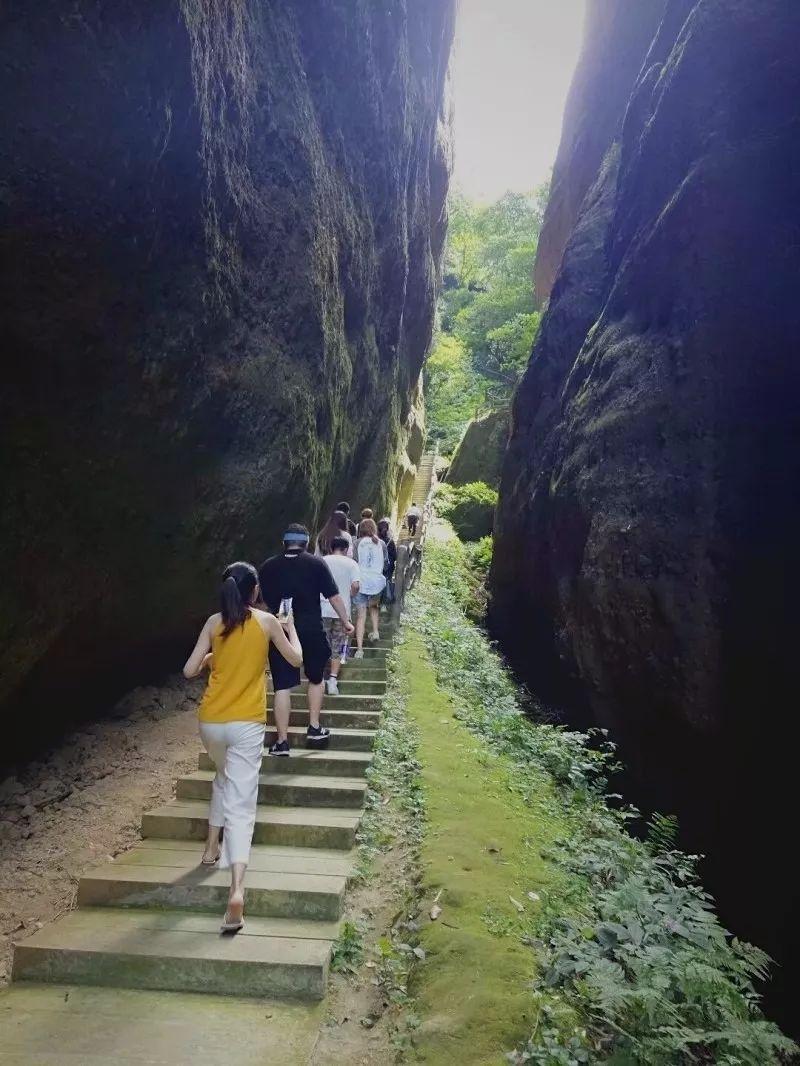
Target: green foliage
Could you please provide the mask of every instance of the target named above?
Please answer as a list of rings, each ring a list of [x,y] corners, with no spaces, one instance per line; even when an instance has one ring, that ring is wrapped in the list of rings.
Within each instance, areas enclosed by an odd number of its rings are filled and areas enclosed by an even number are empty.
[[[443,454],[451,453],[458,443],[465,426],[483,406],[483,391],[472,373],[467,351],[462,342],[450,334],[440,333],[426,364],[425,404],[429,428],[429,438],[440,441],[440,448]]]
[[[529,1042],[508,1057],[517,1066],[609,1062],[631,1066],[713,1063],[741,1066],[763,1066],[789,1061],[796,1048],[760,1013],[755,985],[766,978],[769,960],[761,951],[730,936],[717,921],[712,901],[698,883],[695,859],[673,849],[678,825],[673,817],[653,817],[647,842],[632,838],[625,827],[639,812],[610,805],[605,795],[609,775],[615,770],[614,751],[602,735],[579,733],[538,720],[524,712],[518,688],[496,652],[463,612],[469,600],[468,558],[478,550],[458,544],[428,542],[425,579],[408,599],[412,625],[426,637],[438,679],[456,700],[456,717],[515,767],[515,787],[534,804],[550,793],[565,830],[547,855],[560,873],[522,939],[536,949],[539,968],[532,995],[534,1022]],[[497,915],[487,909],[485,922],[497,929]]]
[[[400,838],[413,847],[418,846],[423,829],[424,809],[419,780],[419,763],[416,757],[416,729],[407,721],[395,669],[395,658],[392,653],[389,657],[389,684],[383,703],[383,711],[373,750],[373,758],[366,775],[368,785],[365,800],[365,810],[357,832],[358,854],[355,877],[365,883],[372,878],[375,859],[395,846]]]
[[[449,226],[440,309],[441,331],[425,370],[426,404],[430,437],[441,441],[444,454],[456,444],[467,421],[485,409],[506,405],[526,365],[541,320],[533,302],[532,273],[548,190],[547,185],[531,195],[508,192],[492,205],[477,205],[454,191],[449,200]]]
[[[437,513],[450,521],[459,537],[464,541],[477,541],[491,533],[494,521],[494,514],[499,493],[483,482],[472,482],[462,486],[443,486],[437,495],[435,504]]]
[[[671,851],[676,847],[679,830],[678,819],[673,815],[662,815],[656,811],[648,823],[647,842],[653,852],[658,853]]]
[[[478,541],[466,544],[465,549],[467,564],[473,572],[485,579],[487,578],[492,559],[493,547],[493,540],[491,536],[485,536]]]
[[[539,329],[541,317],[537,311],[532,313],[519,313],[486,334],[487,351],[489,359],[486,370],[495,369],[497,373],[507,374],[516,381],[522,376],[527,365],[535,339]]]
[[[363,960],[364,953],[363,934],[361,929],[353,922],[345,921],[342,925],[341,931],[337,940],[334,945],[331,960],[331,969],[336,972],[349,973],[355,973]]]
[[[492,558],[493,540],[491,536],[485,536],[480,541],[464,543],[465,576],[470,590],[470,599],[465,605],[465,613],[469,619],[479,625],[484,625],[486,617],[488,602],[488,576]]]

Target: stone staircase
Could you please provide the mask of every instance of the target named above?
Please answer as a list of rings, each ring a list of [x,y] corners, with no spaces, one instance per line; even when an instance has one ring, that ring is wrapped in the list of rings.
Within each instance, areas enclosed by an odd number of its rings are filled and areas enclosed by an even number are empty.
[[[325,993],[330,955],[338,933],[347,883],[354,869],[356,832],[362,816],[368,769],[386,687],[386,659],[391,639],[365,649],[365,659],[344,666],[339,697],[326,696],[321,721],[332,729],[329,746],[321,751],[305,749],[307,694],[305,685],[292,694],[289,759],[263,758],[252,858],[246,877],[246,925],[236,936],[221,936],[219,926],[227,899],[229,872],[200,866],[213,773],[208,755],[200,753],[197,770],[178,779],[175,800],[142,816],[142,843],[80,879],[76,909],[15,946],[12,980],[236,995],[321,999]],[[273,742],[275,732],[267,730],[266,745]]]
[[[436,452],[430,451],[423,455],[417,470],[412,495],[412,502],[421,508],[424,507],[429,495],[434,475]]]

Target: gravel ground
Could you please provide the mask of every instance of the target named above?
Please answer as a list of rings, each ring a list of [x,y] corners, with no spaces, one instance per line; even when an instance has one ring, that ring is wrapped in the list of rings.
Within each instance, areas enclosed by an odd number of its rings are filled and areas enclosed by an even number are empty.
[[[0,782],[0,984],[9,979],[12,945],[73,906],[78,879],[85,871],[130,848],[138,840],[141,812],[172,797],[175,777],[195,767],[199,748],[196,721],[197,685],[177,677],[163,686],[137,688],[122,699],[104,720],[84,726],[41,759],[17,768],[17,772]]]

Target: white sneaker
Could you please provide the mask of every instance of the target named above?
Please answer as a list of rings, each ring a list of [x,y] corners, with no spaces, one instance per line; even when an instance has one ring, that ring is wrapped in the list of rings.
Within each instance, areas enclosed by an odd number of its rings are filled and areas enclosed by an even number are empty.
[[[339,695],[338,681],[336,677],[331,676],[327,680],[327,694],[332,696]]]
[[[359,660],[364,658],[364,653],[363,649],[357,649],[353,656],[354,660]]]
[[[367,639],[372,642],[379,641],[380,637],[379,633],[372,633],[372,632],[368,634]]]

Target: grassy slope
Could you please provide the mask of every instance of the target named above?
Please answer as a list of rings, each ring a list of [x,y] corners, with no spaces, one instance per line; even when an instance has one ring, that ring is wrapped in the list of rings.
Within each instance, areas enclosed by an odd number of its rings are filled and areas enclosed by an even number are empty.
[[[525,1039],[533,1027],[533,1003],[529,988],[535,965],[534,952],[519,941],[535,905],[526,895],[548,884],[552,875],[540,853],[558,833],[560,826],[541,810],[532,818],[531,804],[511,788],[511,770],[502,757],[492,754],[453,717],[453,706],[437,685],[420,636],[407,628],[408,638],[400,650],[400,663],[408,688],[408,715],[420,727],[419,756],[429,824],[422,850],[425,908],[420,942],[429,957],[416,971],[413,990],[423,1022],[414,1041],[420,1061],[439,1064],[502,1063],[504,1053]],[[430,904],[441,887],[442,916],[435,922],[429,921]],[[509,897],[523,904],[527,915],[521,915]]]

